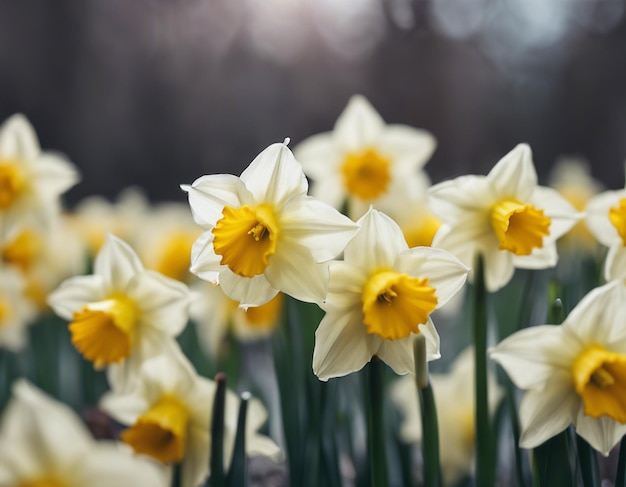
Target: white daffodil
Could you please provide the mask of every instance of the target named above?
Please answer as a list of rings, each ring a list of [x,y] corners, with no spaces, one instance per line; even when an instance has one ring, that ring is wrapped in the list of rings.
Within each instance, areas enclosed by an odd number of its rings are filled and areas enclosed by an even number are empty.
[[[4,487],[111,487],[135,487],[139,486],[166,487],[168,483],[166,471],[155,462],[133,456],[129,449],[110,441],[95,441],[80,419],[71,409],[49,397],[23,379],[13,385],[13,396],[6,408],[0,424],[0,484]]]
[[[345,375],[361,369],[375,354],[399,374],[414,372],[412,340],[414,334],[421,333],[426,337],[428,360],[439,358],[439,337],[429,316],[433,311],[446,303],[465,284],[468,268],[444,250],[425,247],[409,248],[398,225],[383,213],[371,209],[359,220],[360,230],[346,247],[343,261],[335,261],[330,264],[329,292],[326,300],[321,306],[326,313],[317,330],[313,358],[313,372],[322,380]]]
[[[92,361],[96,369],[118,363],[122,366],[116,371],[121,379],[115,381],[120,388],[136,372],[142,360],[160,353],[187,324],[189,300],[187,287],[182,283],[145,269],[132,248],[122,240],[110,234],[95,260],[93,275],[73,277],[65,281],[49,297],[49,304],[58,315],[71,322],[69,327],[73,344],[86,359]]]
[[[0,224],[4,233],[15,226],[27,223],[37,226],[46,225],[49,218],[59,211],[58,197],[78,181],[78,174],[73,165],[61,155],[41,151],[36,135],[32,127],[23,115],[14,115],[0,126]]]
[[[519,144],[496,164],[487,176],[464,176],[435,185],[429,191],[430,208],[444,223],[433,240],[433,246],[445,248],[467,265],[473,265],[477,253],[481,253],[484,259],[486,288],[490,291],[496,291],[510,281],[515,268],[540,269],[556,266],[557,261],[556,240],[570,229],[580,217],[574,208],[554,189],[538,186],[530,148],[525,144]]]
[[[280,293],[263,305],[246,309],[242,309],[237,302],[226,296],[219,286],[205,282],[201,282],[192,286],[192,303],[190,309],[190,317],[195,323],[200,345],[210,357],[216,358],[221,352],[225,351],[223,347],[224,341],[230,330],[238,340],[245,341],[256,340],[271,335],[280,322],[284,300],[284,295]]]
[[[0,348],[5,348],[14,351],[20,350],[26,345],[27,337],[27,326],[33,322],[37,315],[37,310],[31,300],[25,295],[26,283],[22,275],[16,270],[5,267],[0,267]]]
[[[591,176],[589,165],[583,160],[571,158],[560,158],[551,173],[550,185],[569,201],[576,210],[580,212],[586,211],[587,205],[595,195],[599,193],[603,188],[601,184]],[[585,221],[579,221],[569,232],[564,235],[561,241],[568,249],[575,248],[591,252],[597,245],[596,240],[590,231]]]
[[[604,273],[607,281],[619,279],[626,279],[626,188],[620,190],[606,191],[592,198],[588,203],[586,222],[590,230],[600,243],[609,248],[605,263]]]
[[[491,358],[500,363],[516,386],[526,391],[521,403],[519,412],[522,431],[520,447],[534,448],[565,429],[573,422],[578,434],[605,457],[626,432],[626,328],[623,321],[624,313],[625,289],[620,283],[615,282],[593,290],[583,298],[560,326],[545,325],[528,328],[511,335],[490,351]]]
[[[445,485],[455,485],[463,476],[471,473],[474,463],[475,435],[475,418],[474,359],[473,350],[469,347],[459,355],[452,365],[450,372],[446,374],[431,374],[430,379],[435,399],[440,444],[445,446],[440,453],[442,474]],[[417,388],[414,375],[408,375],[397,380],[391,389],[391,398],[402,414],[403,420],[400,430],[400,438],[407,443],[416,443],[422,441],[422,427]],[[489,410],[494,411],[501,395],[494,377],[490,373],[488,377],[489,385]]]
[[[132,447],[136,453],[148,455],[164,464],[181,463],[181,487],[195,487],[201,485],[210,474],[208,461],[211,446],[210,425],[216,384],[211,380],[198,376],[179,349],[148,360],[143,364],[137,388],[130,394],[110,394],[104,397],[101,405],[111,416],[129,427],[121,433],[121,439]],[[255,399],[249,403],[247,420],[246,441],[247,453],[260,454],[276,458],[280,455],[280,449],[268,438],[255,432],[266,420],[265,410]],[[228,390],[226,398],[224,448],[226,465],[230,464],[236,431],[239,401],[235,394]]]
[[[370,205],[387,212],[387,206],[397,199],[399,194],[406,194],[406,188],[416,188],[422,186],[423,174],[421,170],[435,149],[436,141],[430,133],[405,125],[387,125],[367,100],[363,96],[357,95],[351,98],[347,106],[337,120],[332,132],[314,135],[300,143],[294,150],[297,159],[302,162],[305,172],[315,183],[312,188],[313,195],[339,209],[347,202],[349,215],[356,219],[363,215]]]
[[[205,230],[192,249],[191,271],[201,278],[220,285],[229,297],[241,303],[241,307],[256,306],[266,303],[281,291],[303,301],[318,302],[326,298],[328,271],[324,263],[339,254],[358,229],[353,222],[328,205],[307,195],[308,185],[301,167],[285,144],[273,144],[258,155],[240,177],[229,175],[210,175],[199,178],[190,186],[181,187],[189,193],[189,201],[195,221]]]

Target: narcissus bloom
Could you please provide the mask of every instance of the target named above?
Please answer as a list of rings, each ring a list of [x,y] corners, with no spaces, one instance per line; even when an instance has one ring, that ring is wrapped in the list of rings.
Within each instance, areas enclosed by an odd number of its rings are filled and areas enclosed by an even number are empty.
[[[541,269],[555,266],[557,261],[556,240],[570,229],[580,217],[574,208],[554,189],[538,186],[530,148],[527,144],[519,144],[496,164],[487,176],[464,176],[435,185],[429,191],[430,208],[444,223],[433,240],[433,246],[445,248],[467,265],[473,265],[477,253],[483,254],[485,266],[485,283],[488,291],[496,291],[510,281],[515,268]]]
[[[49,218],[59,210],[59,196],[75,184],[79,178],[74,166],[61,155],[41,151],[36,135],[32,127],[23,115],[14,115],[0,126],[0,218],[5,232],[15,226],[27,223],[37,226],[45,226]]]
[[[95,260],[93,275],[73,277],[65,281],[49,296],[49,304],[58,315],[71,322],[69,326],[73,344],[86,359],[92,361],[97,369],[114,364],[123,364],[125,377],[138,367],[145,358],[161,353],[164,346],[186,326],[188,318],[189,295],[187,287],[182,283],[145,269],[134,251],[126,242],[110,234]]]
[[[144,458],[134,457],[129,449],[110,441],[95,441],[79,417],[71,409],[47,396],[23,379],[13,385],[13,396],[6,408],[0,426],[0,485],[10,487],[108,487],[112,486],[127,487],[147,486],[166,487],[169,483],[165,470],[156,463]]]
[[[573,422],[577,433],[594,448],[606,456],[626,432],[626,329],[623,322],[625,289],[618,281],[593,290],[585,296],[560,326],[544,325],[525,329],[510,336],[490,351],[491,358],[500,363],[516,386],[526,391],[521,403],[519,412],[522,431],[520,447],[534,448],[565,429]]]
[[[195,487],[201,485],[209,474],[209,454],[211,446],[210,425],[216,384],[211,380],[198,376],[179,349],[173,353],[163,354],[145,361],[142,367],[137,387],[129,394],[108,394],[102,401],[103,408],[116,419],[129,427],[121,433],[121,439],[132,447],[136,453],[147,455],[165,464],[181,463],[181,487]],[[280,455],[279,448],[268,438],[257,434],[256,430],[265,422],[266,412],[258,401],[252,399],[248,408],[246,445],[248,453],[268,455],[275,458]],[[239,402],[235,394],[227,391],[225,412],[225,463],[229,464],[235,437]]]
[[[431,374],[430,379],[435,399],[440,444],[446,446],[440,451],[442,475],[445,485],[456,485],[463,476],[471,473],[474,463],[475,437],[475,419],[474,356],[472,348],[468,348],[456,358],[449,373],[443,374]],[[403,441],[410,443],[422,442],[422,424],[414,375],[405,375],[394,383],[391,389],[391,398],[402,414],[403,420],[400,429],[400,436]],[[489,374],[489,409],[494,412],[501,395],[494,376]]]
[[[371,209],[359,220],[360,230],[346,248],[343,261],[335,261],[330,264],[330,278],[329,291],[326,301],[320,305],[326,313],[317,330],[313,358],[313,372],[322,380],[345,375],[361,369],[375,355],[385,362],[398,374],[414,372],[412,339],[414,334],[421,333],[426,337],[428,360],[439,358],[439,337],[429,316],[433,311],[446,303],[464,284],[469,269],[450,254],[442,250],[425,247],[409,248],[398,225],[383,213]]]
[[[191,271],[207,281],[219,284],[225,293],[244,307],[265,304],[281,290],[302,301],[318,302],[326,298],[328,271],[324,263],[339,254],[358,229],[353,222],[328,205],[307,195],[308,185],[301,167],[285,144],[273,144],[258,155],[240,177],[229,175],[210,175],[199,178],[190,186],[181,187],[189,193],[189,201],[195,221],[205,230],[192,248]]]
[[[312,194],[339,209],[347,201],[349,215],[356,219],[363,215],[371,204],[384,212],[392,200],[405,193],[407,188],[416,188],[422,186],[423,175],[420,171],[435,149],[436,141],[430,133],[405,125],[387,125],[367,100],[363,96],[357,95],[351,98],[347,106],[337,120],[332,132],[314,135],[300,143],[294,150],[296,157],[302,162],[305,172],[314,182]]]

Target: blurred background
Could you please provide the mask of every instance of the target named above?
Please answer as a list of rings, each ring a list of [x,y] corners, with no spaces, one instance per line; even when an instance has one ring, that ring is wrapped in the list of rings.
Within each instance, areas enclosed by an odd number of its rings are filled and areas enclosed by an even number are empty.
[[[292,146],[311,134],[330,130],[352,94],[365,94],[387,122],[410,124],[434,133],[439,146],[426,168],[434,182],[466,173],[484,173],[518,142],[530,143],[543,185],[559,155],[583,157],[589,161],[593,175],[611,189],[623,188],[626,151],[626,3],[620,0],[329,0],[0,0],[0,119],[17,112],[25,113],[37,129],[43,149],[65,152],[80,169],[84,179],[66,195],[70,205],[94,193],[114,198],[125,186],[140,185],[152,201],[186,200],[178,186],[210,172],[240,173],[258,152],[270,144],[291,136]]]

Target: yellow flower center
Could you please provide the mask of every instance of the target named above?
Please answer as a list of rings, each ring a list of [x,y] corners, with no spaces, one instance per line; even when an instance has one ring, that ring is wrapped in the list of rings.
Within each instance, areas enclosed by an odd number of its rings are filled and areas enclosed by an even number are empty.
[[[425,211],[417,218],[408,225],[403,228],[403,233],[409,247],[412,248],[418,246],[431,246],[434,237],[441,225],[441,221],[431,213],[427,211]]]
[[[237,208],[223,207],[222,218],[218,220],[212,232],[214,236],[213,244],[215,253],[221,256],[221,264],[229,267],[232,272],[243,277],[251,277],[263,273],[269,263],[269,258],[275,253],[279,234],[279,230],[273,206],[264,204],[252,209],[247,206]]]
[[[621,423],[626,423],[626,356],[609,351],[599,345],[591,345],[582,352],[575,360],[572,366],[572,373],[576,391],[583,400],[585,414],[594,418],[599,418],[603,416],[607,416]]]
[[[283,298],[283,294],[279,293],[271,300],[260,306],[254,307],[250,307],[245,311],[246,323],[252,328],[270,331],[277,325],[279,316],[282,310]]]
[[[418,325],[426,323],[429,315],[436,308],[438,300],[436,294],[436,290],[428,284],[428,278],[416,278],[392,271],[382,270],[372,275],[365,284],[362,297],[363,322],[367,328],[367,332],[376,334],[387,340],[392,340],[406,337],[413,333],[419,333]]]
[[[66,484],[53,477],[42,477],[44,478],[39,478],[25,481],[18,484],[17,487],[65,487]]]
[[[492,227],[500,241],[499,249],[509,251],[517,255],[529,255],[534,249],[543,247],[543,238],[549,234],[551,219],[545,216],[543,210],[538,209],[531,205],[524,204],[514,199],[509,199],[498,202],[491,210],[490,218]]]
[[[187,281],[190,260],[191,248],[198,235],[182,232],[171,234],[162,247],[155,268],[160,273],[166,276],[183,282]]]
[[[3,261],[19,268],[24,272],[28,271],[40,256],[44,248],[44,243],[42,237],[31,230],[26,229],[22,231],[10,242],[1,249],[1,256]]]
[[[150,409],[140,416],[134,425],[122,432],[120,436],[123,441],[131,446],[136,453],[148,455],[163,463],[180,462],[185,454],[185,446],[189,416],[189,412],[185,405],[175,397],[170,395],[163,395]]]
[[[0,210],[5,210],[9,208],[19,196],[25,186],[25,180],[17,163],[9,160],[0,160]]]
[[[623,245],[626,245],[626,198],[619,199],[618,206],[610,208],[609,213],[609,219],[612,224],[616,229],[618,233],[622,240]]]
[[[97,369],[111,364],[120,362],[129,356],[132,350],[134,330],[137,321],[138,310],[136,304],[128,297],[121,295],[114,295],[105,300],[84,306],[82,310],[75,312],[69,327],[72,343],[85,358],[93,362]]]
[[[381,155],[375,150],[370,148],[358,153],[352,153],[347,155],[344,160],[341,168],[344,184],[350,194],[364,200],[371,200],[376,198],[383,194],[387,189],[391,179],[389,159]]]

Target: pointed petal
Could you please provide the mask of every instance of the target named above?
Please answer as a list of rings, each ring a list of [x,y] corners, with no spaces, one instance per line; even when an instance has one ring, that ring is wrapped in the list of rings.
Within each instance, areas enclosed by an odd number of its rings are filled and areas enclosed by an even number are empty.
[[[621,241],[617,241],[612,245],[610,247],[604,265],[604,276],[607,281],[620,280],[626,280],[626,248]]]
[[[269,146],[257,156],[241,175],[241,179],[253,195],[257,203],[271,203],[278,207],[282,206],[289,197],[298,194],[306,194],[308,186],[302,167],[285,144],[278,143]]]
[[[487,177],[497,194],[502,198],[515,198],[521,201],[526,201],[530,199],[537,185],[537,174],[532,159],[532,153],[530,147],[526,144],[519,144],[502,158],[492,169]]]
[[[25,160],[31,162],[40,154],[40,148],[38,139],[32,126],[24,115],[20,114],[15,114],[5,121],[0,127],[0,155],[4,158],[15,158],[22,161]]]
[[[522,389],[542,389],[551,376],[560,371],[569,371],[573,358],[580,348],[579,343],[573,334],[566,332],[562,326],[543,325],[524,329],[515,333],[502,341],[495,347],[489,350],[489,356],[503,367],[516,386]]]
[[[68,321],[72,320],[74,312],[79,311],[86,304],[104,299],[110,291],[106,285],[102,276],[93,275],[87,276],[78,276],[70,278],[65,281],[54,291],[48,297],[48,303],[52,308],[56,314]]]
[[[408,246],[400,228],[390,217],[374,209],[370,209],[357,223],[360,227],[359,231],[346,247],[344,254],[345,261],[357,267],[365,269],[372,269],[380,267],[392,267],[398,254],[408,249]]]
[[[415,372],[414,367],[414,363],[412,341],[412,335],[406,338],[394,340],[380,340],[380,345],[376,353],[377,356],[390,367],[391,367],[396,374],[401,375]]]
[[[543,443],[568,427],[575,419],[580,406],[580,400],[572,387],[568,372],[558,372],[546,385],[543,390],[533,390],[526,392],[520,404],[519,414],[522,431],[519,445],[524,448],[533,448]]]
[[[452,224],[461,223],[466,220],[468,216],[479,214],[484,215],[498,197],[485,176],[468,175],[434,185],[428,190],[428,204],[431,209],[442,221]]]
[[[235,176],[226,174],[212,175],[203,176],[195,180],[191,186],[182,186],[181,188],[188,193],[188,197],[194,221],[205,228],[212,226],[222,217],[223,206],[227,206],[236,208],[252,202],[252,196],[241,179]]]
[[[590,444],[594,449],[600,452],[603,456],[607,457],[612,450],[626,433],[626,425],[619,423],[609,417],[594,418],[584,414],[584,409],[580,406],[575,422],[576,428],[576,432]]]
[[[436,140],[429,132],[405,125],[394,124],[386,126],[379,138],[377,146],[381,152],[392,159],[393,163],[393,170],[399,174],[410,174],[423,167],[431,156],[435,149],[436,145]]]
[[[611,208],[618,206],[620,200],[626,197],[626,189],[621,190],[604,192],[592,198],[588,203],[586,209],[586,223],[590,231],[599,242],[606,246],[610,246],[616,241],[622,241],[616,228],[609,220],[609,212]]]
[[[341,157],[335,143],[331,132],[317,134],[307,138],[295,147],[293,151],[295,157],[302,165],[306,175],[316,181],[327,179],[335,172]]]
[[[44,200],[53,200],[73,186],[79,181],[80,177],[75,167],[63,156],[50,153],[43,153],[38,157],[36,166],[38,187],[37,191]]]
[[[296,241],[301,245],[308,248],[317,262],[324,262],[332,259],[342,252],[350,239],[356,234],[358,227],[354,222],[330,206],[311,197],[303,197],[301,198],[294,198],[285,206],[280,218],[281,231],[292,241]]]
[[[150,404],[141,394],[123,394],[108,392],[100,400],[99,407],[116,421],[125,426],[129,426],[133,424],[139,416],[149,408]]]
[[[429,278],[429,285],[435,287],[438,301],[437,308],[441,307],[461,289],[465,283],[470,269],[447,251],[428,247],[417,247],[401,253],[398,257],[394,266],[398,271],[413,276]]]
[[[367,278],[367,274],[361,269],[342,261],[334,261],[329,263],[329,268],[330,274],[328,295],[322,306],[325,311],[336,310],[343,310],[361,306],[361,298],[365,282]]]
[[[570,230],[584,215],[576,210],[569,202],[554,189],[540,186],[537,186],[529,203],[531,203],[539,209],[543,209],[546,216],[550,217],[551,221],[549,231],[550,233],[546,240],[555,241]]]
[[[219,273],[227,267],[220,264],[222,257],[215,254],[213,247],[213,234],[209,231],[204,231],[192,246],[190,271],[202,279],[217,285]]]
[[[337,145],[347,152],[357,152],[362,150],[368,146],[374,144],[383,130],[385,125],[383,120],[366,98],[360,95],[355,95],[349,100],[348,104],[337,120],[334,129],[334,135]]]
[[[530,255],[520,256],[513,255],[512,257],[514,266],[517,268],[528,269],[544,269],[554,267],[558,261],[558,254],[556,244],[555,242],[548,242],[541,248],[535,248]]]
[[[490,292],[494,292],[506,285],[513,276],[515,268],[513,262],[513,254],[507,251],[498,250],[498,245],[491,245],[487,248],[482,248],[482,254],[484,258],[484,267],[485,287]],[[497,243],[495,237],[490,239],[493,243]]]
[[[376,341],[377,337],[366,334],[366,329],[362,322],[362,317],[359,307],[351,311],[339,314],[329,313],[323,318],[315,333],[315,345],[313,355],[313,371],[320,380],[325,381],[331,378],[343,376],[362,369],[366,363],[370,361],[373,354],[372,350],[377,348]]]
[[[118,237],[109,233],[101,249],[95,259],[94,268],[94,274],[102,276],[106,285],[112,290],[123,290],[134,275],[144,270],[143,265],[135,252],[130,245]]]
[[[264,273],[251,278],[247,278],[239,276],[226,269],[219,273],[219,283],[224,293],[232,299],[240,303],[241,308],[246,308],[250,306],[259,306],[269,301],[278,293],[278,289],[274,288],[270,283]]]

